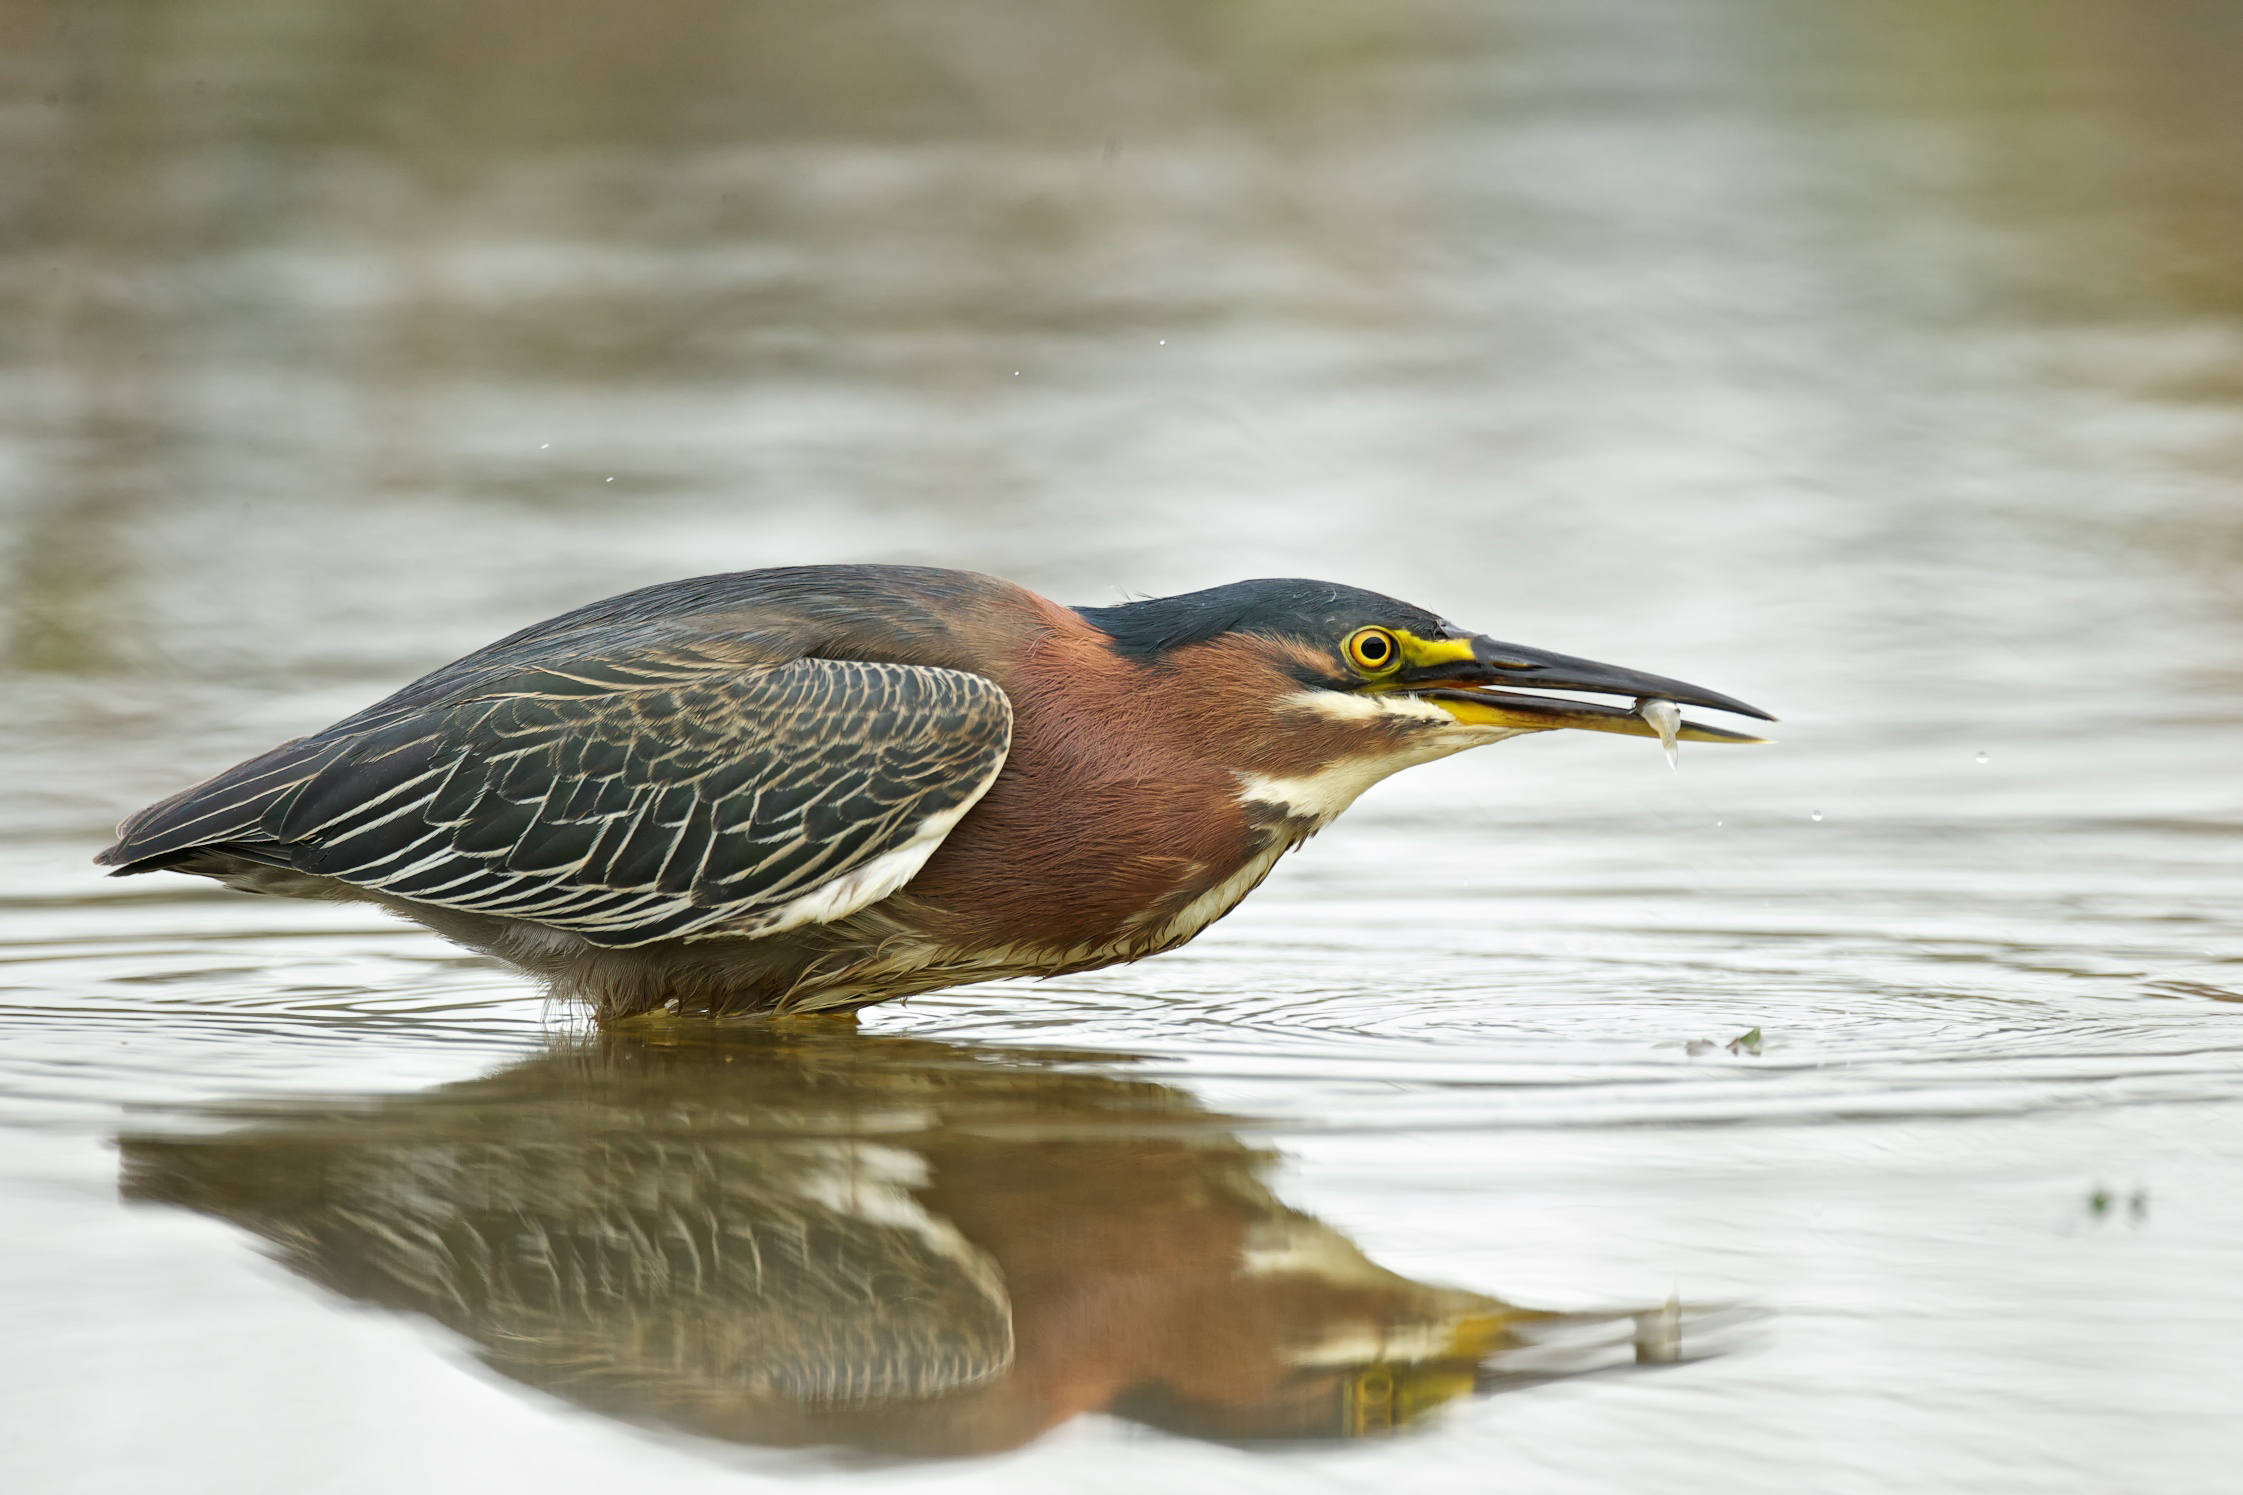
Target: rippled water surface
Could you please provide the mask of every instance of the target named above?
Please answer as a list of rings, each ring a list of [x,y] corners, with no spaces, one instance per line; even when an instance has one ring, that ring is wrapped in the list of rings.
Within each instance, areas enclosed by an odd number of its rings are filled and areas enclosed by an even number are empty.
[[[2219,5],[1352,4],[774,5],[10,3],[0,26],[0,498],[6,518],[0,876],[0,1486],[12,1491],[843,1488],[2212,1491],[2233,1488],[2243,1336],[2243,774],[2243,24]],[[869,1011],[861,1030],[674,1027],[601,1037],[502,969],[369,912],[97,876],[87,861],[117,816],[534,618],[630,585],[708,570],[848,558],[975,566],[1084,604],[1256,575],[1322,575],[1403,595],[1498,636],[1702,681],[1778,711],[1780,744],[1744,751],[1553,733],[1414,771],[1378,789],[1195,945],[1131,968],[945,992]]]

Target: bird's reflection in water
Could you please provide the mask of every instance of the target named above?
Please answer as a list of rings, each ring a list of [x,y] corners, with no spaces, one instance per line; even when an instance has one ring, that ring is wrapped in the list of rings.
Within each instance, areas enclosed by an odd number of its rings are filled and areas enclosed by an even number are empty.
[[[218,1136],[126,1138],[125,1193],[221,1216],[266,1239],[289,1268],[350,1298],[426,1315],[465,1337],[499,1373],[603,1414],[752,1444],[833,1445],[900,1455],[956,1455],[1012,1448],[1084,1411],[1103,1410],[1189,1435],[1238,1440],[1345,1437],[1387,1431],[1465,1393],[1613,1364],[1679,1358],[1682,1312],[1552,1315],[1384,1271],[1335,1231],[1279,1202],[1261,1180],[1273,1159],[1173,1087],[1116,1076],[1114,1062],[806,1029],[713,1028],[602,1038],[473,1081],[409,1097],[260,1110]]]

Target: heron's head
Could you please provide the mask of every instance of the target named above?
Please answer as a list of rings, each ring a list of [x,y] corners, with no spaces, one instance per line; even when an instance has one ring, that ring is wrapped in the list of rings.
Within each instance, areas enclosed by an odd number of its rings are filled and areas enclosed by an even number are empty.
[[[1680,706],[1696,706],[1766,720],[1770,714],[1734,698],[1681,680],[1515,644],[1462,628],[1423,608],[1359,588],[1305,579],[1259,579],[1176,596],[1077,611],[1112,640],[1113,649],[1149,671],[1149,688],[1174,693],[1180,710],[1204,705],[1213,731],[1240,736],[1240,767],[1324,780],[1312,818],[1327,819],[1371,782],[1399,768],[1523,733],[1575,729],[1699,742],[1759,743],[1755,735],[1680,718]]]

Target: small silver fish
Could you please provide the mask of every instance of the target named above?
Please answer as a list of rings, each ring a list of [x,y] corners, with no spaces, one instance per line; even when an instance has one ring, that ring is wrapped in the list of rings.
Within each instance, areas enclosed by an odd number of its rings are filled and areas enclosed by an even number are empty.
[[[1682,719],[1680,708],[1674,701],[1662,698],[1647,697],[1637,700],[1636,713],[1657,732],[1665,755],[1671,769],[1678,771],[1678,734]]]

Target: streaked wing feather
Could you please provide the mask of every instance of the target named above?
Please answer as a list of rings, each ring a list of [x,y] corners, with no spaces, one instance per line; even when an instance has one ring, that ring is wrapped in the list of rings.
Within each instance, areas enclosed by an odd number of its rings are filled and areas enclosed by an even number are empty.
[[[294,742],[129,820],[107,861],[129,865],[213,845],[416,901],[540,922],[618,947],[704,931],[755,932],[792,902],[904,845],[923,846],[988,787],[1009,749],[1010,704],[995,683],[965,672],[901,665],[808,659],[761,667],[671,650],[658,657],[581,660],[529,672],[471,697],[407,708],[333,739]]]

